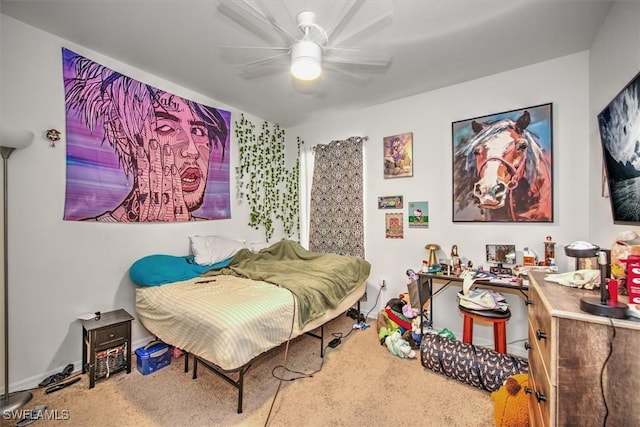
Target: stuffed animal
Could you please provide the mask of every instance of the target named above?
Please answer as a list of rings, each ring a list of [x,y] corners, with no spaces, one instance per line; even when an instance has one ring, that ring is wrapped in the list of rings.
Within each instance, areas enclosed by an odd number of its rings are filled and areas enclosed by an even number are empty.
[[[416,357],[415,351],[411,348],[409,343],[402,338],[399,331],[395,331],[389,335],[385,339],[385,343],[388,349],[392,354],[397,356],[401,358],[408,358],[412,359]]]
[[[509,377],[505,382],[498,390],[491,393],[491,398],[494,402],[494,416],[496,427],[525,427],[529,425],[528,402],[528,396],[525,392],[525,388],[528,384],[528,373],[521,373]]]

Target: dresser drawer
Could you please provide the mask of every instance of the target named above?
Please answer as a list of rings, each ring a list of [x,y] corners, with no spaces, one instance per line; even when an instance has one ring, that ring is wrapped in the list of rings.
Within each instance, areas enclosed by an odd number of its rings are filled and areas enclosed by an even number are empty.
[[[528,306],[529,332],[528,340],[530,345],[538,348],[539,356],[542,360],[542,363],[545,367],[548,373],[551,368],[551,357],[553,341],[551,326],[552,319],[550,314],[545,307],[537,291],[536,287],[531,287],[530,292],[530,298],[531,302]]]
[[[550,426],[550,422],[549,418],[542,414],[543,405],[538,404],[533,392],[528,395],[529,418],[529,426],[538,427],[546,427]],[[528,383],[529,383],[529,389],[533,391],[536,389],[535,385],[534,376],[530,375]]]
[[[122,343],[126,339],[129,329],[129,323],[123,323],[116,325],[100,329],[94,331],[95,335],[95,339],[94,344],[96,349],[118,345]]]
[[[544,364],[539,346],[534,342],[529,351],[529,387],[531,391],[529,395],[529,406],[532,410],[545,423],[541,424],[531,423],[532,426],[544,425],[545,426],[551,425],[551,414],[555,412],[552,409],[555,400],[553,385],[551,384],[549,367]],[[530,328],[530,336],[532,332]]]

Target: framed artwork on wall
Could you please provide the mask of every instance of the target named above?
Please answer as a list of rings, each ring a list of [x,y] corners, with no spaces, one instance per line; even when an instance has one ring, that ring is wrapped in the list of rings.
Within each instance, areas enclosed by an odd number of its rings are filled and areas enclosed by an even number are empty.
[[[614,224],[621,224],[638,225],[640,221],[640,194],[638,190],[640,182],[640,162],[639,158],[640,144],[640,73],[638,73],[610,102],[598,115],[598,123],[604,163],[602,195],[608,194]]]
[[[409,228],[429,228],[429,214],[428,201],[420,201],[418,202],[408,202],[408,214]]]
[[[403,239],[403,213],[385,213],[385,226],[386,230],[385,237],[388,239]]]
[[[453,193],[452,214],[454,222],[553,222],[552,104],[548,103],[459,121],[452,123],[453,173]]]
[[[385,137],[383,138],[384,152],[384,178],[390,178],[409,177],[413,176],[413,162],[412,143],[413,135],[411,132],[402,134]]]
[[[403,198],[402,194],[397,196],[382,196],[378,197],[378,209],[399,209],[403,208]]]

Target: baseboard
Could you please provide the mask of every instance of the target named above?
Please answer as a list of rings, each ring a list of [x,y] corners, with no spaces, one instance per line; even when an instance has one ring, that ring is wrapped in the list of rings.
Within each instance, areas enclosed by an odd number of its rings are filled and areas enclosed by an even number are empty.
[[[38,388],[38,384],[50,375],[53,375],[61,372],[68,363],[73,363],[74,367],[74,374],[82,371],[82,359],[71,362],[66,362],[60,366],[51,370],[10,384],[9,387],[10,392],[25,390],[29,390]],[[148,335],[147,337],[133,341],[130,350],[133,356],[136,349],[145,345],[156,338],[152,335]],[[135,370],[135,359],[132,359],[132,370]],[[4,394],[4,384],[0,388],[2,394]]]

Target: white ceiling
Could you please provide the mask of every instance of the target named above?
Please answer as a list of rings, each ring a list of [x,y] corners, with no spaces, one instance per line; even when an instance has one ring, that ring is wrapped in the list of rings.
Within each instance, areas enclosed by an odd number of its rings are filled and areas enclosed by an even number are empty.
[[[393,53],[392,65],[384,72],[360,73],[367,81],[360,81],[332,71],[323,72],[322,92],[310,94],[294,85],[285,64],[279,72],[252,79],[240,78],[236,66],[223,59],[221,46],[267,46],[266,42],[242,28],[217,10],[218,0],[0,0],[2,13],[231,106],[249,114],[288,127],[343,111],[358,109],[581,51],[589,48],[612,2],[595,0],[367,0],[349,22],[349,28],[356,31],[391,9],[391,24],[358,41],[358,46],[382,48]],[[284,28],[297,32],[294,17],[300,10],[316,11],[319,24],[329,27],[339,21],[345,0],[311,1],[270,0],[262,2]]]

